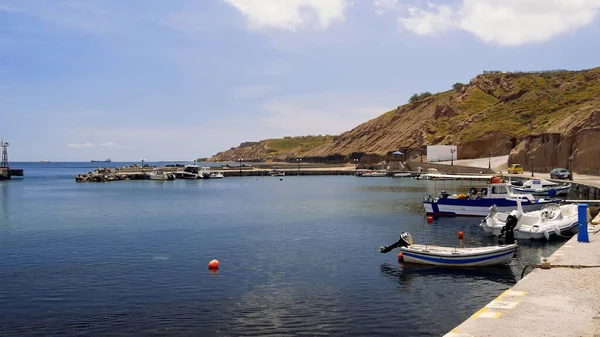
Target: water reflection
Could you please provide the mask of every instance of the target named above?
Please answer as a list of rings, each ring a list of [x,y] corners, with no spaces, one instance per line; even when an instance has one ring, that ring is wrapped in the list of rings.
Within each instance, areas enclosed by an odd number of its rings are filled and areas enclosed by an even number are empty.
[[[8,184],[5,182],[0,182],[0,188],[2,196],[0,202],[0,207],[2,211],[2,213],[0,216],[1,222],[0,220],[0,225],[4,226],[8,226],[9,224],[8,207]]]
[[[418,282],[423,279],[435,277],[445,277],[450,278],[454,281],[466,280],[470,280],[474,281],[481,280],[489,281],[503,284],[512,285],[516,283],[517,279],[513,271],[510,266],[495,266],[471,268],[467,267],[455,268],[439,266],[433,266],[410,264],[402,264],[400,262],[398,266],[383,263],[380,267],[382,275],[398,280],[401,289],[408,289],[413,282]]]

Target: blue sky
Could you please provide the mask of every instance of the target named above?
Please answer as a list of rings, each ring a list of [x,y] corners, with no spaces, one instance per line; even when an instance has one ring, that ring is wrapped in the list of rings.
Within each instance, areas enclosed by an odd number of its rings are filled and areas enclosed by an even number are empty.
[[[109,157],[115,160],[185,160],[212,155],[245,141],[310,134],[338,134],[402,104],[415,92],[448,90],[455,81],[467,82],[483,70],[583,69],[600,66],[600,22],[598,15],[600,0],[299,0],[87,0],[0,0],[0,136],[11,142],[10,159],[14,161],[84,161]]]

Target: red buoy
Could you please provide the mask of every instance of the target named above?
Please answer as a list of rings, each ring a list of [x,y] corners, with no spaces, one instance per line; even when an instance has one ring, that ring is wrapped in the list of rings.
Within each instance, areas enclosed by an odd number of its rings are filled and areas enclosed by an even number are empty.
[[[433,221],[433,217],[432,216],[428,216],[427,218],[427,222],[430,223],[434,222]]]
[[[398,260],[399,262],[403,262],[403,253],[401,252],[399,252],[398,256]]]
[[[208,267],[210,269],[218,269],[219,267],[219,261],[215,259],[214,259],[209,262]]]
[[[463,240],[464,237],[464,233],[461,231],[459,231],[458,234],[458,238],[459,240]]]

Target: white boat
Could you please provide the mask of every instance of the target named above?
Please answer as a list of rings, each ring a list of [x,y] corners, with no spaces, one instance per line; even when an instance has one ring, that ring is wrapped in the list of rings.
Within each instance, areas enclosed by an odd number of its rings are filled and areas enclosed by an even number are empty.
[[[400,236],[400,240],[390,246],[384,246],[380,248],[380,252],[386,253],[399,246],[402,253],[402,258],[405,263],[412,263],[443,266],[464,267],[484,266],[508,264],[516,252],[517,245],[512,239],[510,243],[507,235],[507,244],[491,246],[469,248],[459,247],[447,247],[432,245],[414,244],[413,240],[409,233],[404,232]]]
[[[180,179],[203,179],[204,177],[205,176],[201,173],[201,169],[200,166],[196,165],[186,165],[182,171],[179,171],[175,172],[175,176]]]
[[[418,180],[482,180],[487,181],[489,180],[494,176],[490,175],[463,175],[449,174],[429,173],[425,173],[427,174],[422,174],[418,176]]]
[[[211,167],[207,166],[201,166],[200,169],[199,174],[201,175],[203,179],[221,179],[225,177],[222,173],[214,171],[211,170]]]
[[[524,212],[519,202],[516,210],[509,213],[505,212],[498,212],[497,207],[491,207],[491,213],[484,219],[480,225],[484,230],[487,235],[493,235],[498,236],[508,221],[516,221],[514,232],[515,238],[520,239],[533,239],[537,240],[545,238],[549,240],[552,236],[563,235],[570,236],[576,233],[578,228],[578,206],[574,204],[561,205],[557,204],[550,204],[546,205],[540,210],[529,212]]]
[[[522,193],[526,193],[531,194],[535,196],[547,196],[554,197],[560,195],[568,195],[570,191],[571,187],[571,183],[562,184],[542,179],[536,179],[538,178],[525,181],[522,186],[514,186],[513,189],[515,192]]]
[[[412,177],[412,174],[408,172],[403,172],[401,173],[396,173],[392,176],[396,178],[407,177]]]
[[[169,173],[165,172],[162,168],[154,168],[150,174],[149,172],[149,176],[150,180],[173,180],[175,179],[175,175],[173,173]]]
[[[361,177],[387,177],[388,175],[388,173],[386,172],[374,171],[358,171],[356,174],[356,176]]]
[[[272,176],[285,176],[285,171],[283,171],[273,170],[269,172],[269,175]]]
[[[530,194],[517,194],[512,192],[512,185],[504,183],[498,178],[494,176],[486,186],[479,191],[475,188],[471,188],[469,195],[462,194],[458,195],[442,191],[439,197],[435,197],[431,195],[427,196],[423,202],[426,214],[437,216],[479,216],[484,217],[489,214],[490,207],[494,205],[501,211],[505,211],[509,212],[517,208],[517,200],[521,200],[523,208],[528,211],[541,209],[544,205],[557,202],[556,200],[536,199]]]

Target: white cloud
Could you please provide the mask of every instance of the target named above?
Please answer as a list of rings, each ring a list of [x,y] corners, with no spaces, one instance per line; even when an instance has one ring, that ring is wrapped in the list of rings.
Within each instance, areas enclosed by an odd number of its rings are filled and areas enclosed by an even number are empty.
[[[104,143],[100,143],[99,146],[106,147],[113,147],[119,145],[113,142],[102,142]]]
[[[87,142],[85,143],[71,143],[67,144],[67,147],[70,148],[86,148],[93,147],[96,145],[93,143]]]
[[[375,10],[376,14],[381,15],[385,14],[387,12],[399,12],[402,8],[400,4],[399,5],[399,0],[375,0],[373,1],[375,8]]]
[[[266,85],[250,85],[246,86],[242,86],[234,88],[232,94],[234,98],[241,99],[249,99],[256,98],[264,96],[273,90],[273,87]]]
[[[518,45],[526,43],[547,41],[560,34],[580,28],[591,23],[600,8],[600,0],[506,0],[502,1],[490,0],[464,0],[462,8],[462,18],[460,22],[460,28],[470,32],[487,42],[493,42],[503,45]]]
[[[344,10],[349,6],[348,0],[238,0],[223,0],[238,10],[247,17],[250,27],[255,28],[276,28],[295,31],[298,27],[305,25],[315,26],[324,29],[328,28],[331,22],[335,20],[344,20]]]
[[[404,29],[422,36],[431,35],[454,28],[459,28],[473,34],[485,42],[508,46],[547,41],[561,34],[578,29],[591,23],[600,9],[600,0],[462,0],[462,4],[454,9],[447,5],[436,5],[428,2],[428,8],[404,7],[408,14],[400,16],[398,20]],[[383,8],[402,13],[397,7],[388,4],[394,0],[374,0],[376,14],[381,13]],[[385,1],[387,6],[381,5]]]
[[[399,23],[407,30],[422,36],[433,35],[439,32],[447,30],[454,25],[453,18],[453,12],[450,6],[443,5],[437,6],[429,2],[429,10],[425,10],[414,7],[409,7],[408,9],[409,17],[402,17],[398,18]]]

